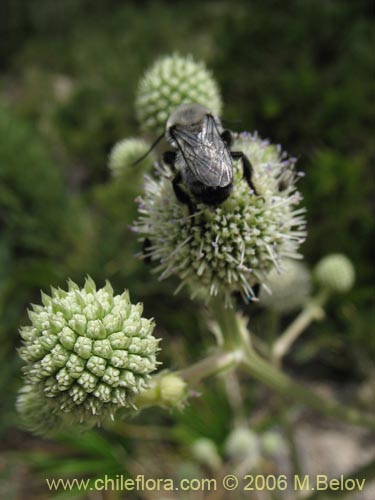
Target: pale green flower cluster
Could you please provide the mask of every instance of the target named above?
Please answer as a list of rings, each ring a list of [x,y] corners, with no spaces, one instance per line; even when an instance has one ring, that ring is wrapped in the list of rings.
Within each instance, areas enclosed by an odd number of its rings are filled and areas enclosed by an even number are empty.
[[[299,207],[302,198],[295,185],[298,174],[294,172],[294,160],[287,157],[279,148],[259,138],[256,134],[243,133],[236,136],[232,150],[242,150],[248,157],[254,169],[253,180],[257,194],[252,191],[244,179],[240,160],[234,163],[234,188],[228,199],[221,205],[214,207],[198,204],[195,214],[189,215],[187,207],[179,202],[174,194],[171,181],[173,174],[167,167],[160,169],[158,178],[147,177],[144,194],[138,199],[140,216],[133,226],[141,239],[149,241],[145,254],[155,265],[155,271],[164,279],[176,274],[181,280],[180,286],[189,285],[193,296],[198,294],[208,299],[212,296],[223,295],[227,304],[231,302],[231,294],[239,291],[245,300],[255,300],[254,285],[265,282],[269,272],[275,268],[281,272],[284,259],[301,258],[298,250],[306,235],[304,209]]]
[[[207,466],[213,469],[218,469],[221,464],[221,458],[218,451],[216,444],[209,438],[202,437],[195,440],[191,446],[191,453],[193,457],[196,461],[204,466]]]
[[[289,259],[285,259],[282,263],[281,269],[272,269],[262,286],[259,296],[260,304],[273,310],[281,313],[285,313],[296,309],[303,306],[309,298],[311,290],[311,279],[309,270],[303,263]]]
[[[268,430],[261,434],[255,433],[251,428],[244,426],[240,426],[232,429],[226,438],[223,444],[222,451],[223,455],[234,465],[243,464],[247,470],[251,470],[258,465],[262,457],[268,457],[277,456],[283,453],[286,449],[284,440],[280,433],[275,430]],[[195,461],[202,465],[213,469],[217,469],[222,466],[222,457],[216,444],[212,439],[205,437],[200,437],[193,442],[190,448],[191,454]]]
[[[342,254],[331,254],[323,258],[317,265],[315,269],[315,276],[318,283],[323,287],[333,292],[342,293],[349,291],[354,284],[355,278],[355,271],[352,263],[349,258]]]
[[[220,115],[222,104],[220,93],[216,81],[202,62],[196,62],[191,56],[183,57],[176,54],[175,55],[163,57],[156,61],[152,67],[146,72],[139,85],[136,100],[136,114],[143,131],[147,131],[159,134],[164,131],[166,122],[169,116],[178,105],[185,103],[196,103],[206,106],[216,115]]]
[[[46,398],[43,392],[43,388],[39,385],[33,384],[26,384],[19,391],[16,403],[16,408],[20,417],[21,425],[25,428],[38,435],[48,435],[63,429],[68,423],[68,419],[63,419],[60,412],[51,407],[46,401]]]
[[[259,439],[257,433],[246,427],[240,427],[233,429],[227,438],[224,447],[226,455],[231,459],[235,461],[242,461],[246,460],[249,464],[250,468],[256,465],[260,457]]]
[[[151,168],[152,164],[155,158],[152,152],[142,160],[139,165],[135,166],[134,163],[142,157],[148,152],[150,146],[145,140],[137,138],[128,138],[120,141],[115,144],[112,149],[109,156],[108,165],[113,176],[117,178],[128,175],[134,175],[134,169],[144,169]]]
[[[131,304],[128,292],[115,296],[109,282],[98,291],[92,279],[87,278],[83,290],[70,280],[68,290],[52,289],[51,297],[42,293],[42,305],[33,305],[29,315],[32,324],[21,328],[20,332],[24,342],[19,354],[26,363],[24,368],[25,386],[20,392],[17,409],[35,430],[42,428],[47,432],[56,426],[56,421],[66,416],[73,422],[99,423],[108,416],[113,417],[119,408],[132,408],[134,397],[149,387],[150,375],[157,367],[158,340],[152,335],[154,327],[153,321],[142,317],[142,304]]]

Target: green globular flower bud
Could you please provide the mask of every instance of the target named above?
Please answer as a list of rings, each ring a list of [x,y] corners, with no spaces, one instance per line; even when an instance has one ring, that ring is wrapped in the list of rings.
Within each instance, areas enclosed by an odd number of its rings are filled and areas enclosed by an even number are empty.
[[[215,469],[219,468],[221,463],[221,459],[219,454],[215,443],[211,439],[207,438],[199,438],[192,443],[191,450],[192,455],[197,462],[205,466]]]
[[[159,134],[163,132],[168,118],[172,111],[179,105],[185,103],[197,103],[205,106],[216,115],[220,115],[222,103],[217,83],[202,62],[195,62],[191,56],[182,57],[176,54],[171,56],[167,56],[157,60],[151,68],[146,72],[139,85],[136,98],[136,114],[143,131],[149,131]]]
[[[311,284],[310,273],[306,266],[302,263],[288,259],[281,263],[280,269],[273,269],[268,275],[261,289],[259,297],[260,304],[273,310],[282,313],[286,313],[303,306],[310,294],[311,288]]]
[[[137,407],[143,407],[156,405],[168,408],[178,408],[182,406],[187,396],[188,390],[187,384],[179,375],[165,371],[153,376],[148,389],[142,392],[136,399],[135,403]]]
[[[133,228],[147,244],[145,254],[155,266],[161,280],[177,274],[181,281],[180,288],[187,284],[190,288],[192,296],[203,296],[207,300],[213,296],[223,295],[227,305],[231,305],[231,293],[240,292],[245,301],[254,300],[255,296],[252,286],[263,283],[272,269],[281,270],[282,262],[287,258],[293,259],[301,257],[297,250],[306,237],[304,209],[299,206],[302,199],[294,184],[299,175],[294,169],[295,160],[287,157],[280,148],[260,139],[257,134],[242,133],[235,136],[233,150],[242,151],[247,155],[253,167],[253,182],[258,194],[253,192],[244,178],[241,160],[233,164],[234,174],[233,190],[225,202],[214,207],[199,203],[190,195],[197,208],[191,216],[186,205],[177,200],[172,185],[173,173],[165,166],[157,171],[158,178],[146,177],[145,192],[138,200],[139,217]]]
[[[285,442],[283,438],[279,432],[270,430],[261,435],[260,444],[263,453],[270,456],[274,456],[279,454],[283,452],[286,448]]]
[[[134,407],[133,398],[149,386],[151,374],[157,367],[158,340],[152,335],[154,322],[142,317],[142,304],[133,305],[130,301],[128,292],[115,296],[109,282],[98,291],[92,279],[88,277],[82,290],[71,280],[67,291],[53,289],[50,297],[43,294],[43,306],[34,305],[29,313],[31,325],[21,328],[20,332],[24,342],[19,354],[26,363],[24,369],[26,388],[20,395],[19,411],[26,417],[30,414],[30,406],[41,407],[41,415],[48,413],[59,419],[69,416],[70,421],[91,424],[99,423],[108,416],[113,417],[118,409]],[[50,421],[46,421],[46,428],[50,428]]]
[[[161,404],[166,406],[173,407],[179,406],[185,400],[187,391],[187,384],[182,378],[177,375],[170,373],[161,378],[160,383],[160,398]]]
[[[109,156],[108,165],[114,177],[120,177],[128,175],[134,175],[134,169],[143,170],[149,169],[152,165],[155,159],[152,152],[149,154],[136,165],[132,165],[149,151],[150,145],[144,140],[136,138],[128,138],[120,141],[115,144],[112,149]]]
[[[355,271],[352,263],[344,254],[332,254],[323,258],[317,265],[314,272],[315,273],[315,277],[318,283],[325,288],[333,292],[344,293],[351,289],[355,280]]]
[[[241,462],[246,460],[250,467],[254,466],[258,461],[260,456],[259,449],[259,440],[257,434],[248,428],[244,427],[238,427],[231,432],[225,441],[224,448],[226,455],[232,460],[236,462]]]

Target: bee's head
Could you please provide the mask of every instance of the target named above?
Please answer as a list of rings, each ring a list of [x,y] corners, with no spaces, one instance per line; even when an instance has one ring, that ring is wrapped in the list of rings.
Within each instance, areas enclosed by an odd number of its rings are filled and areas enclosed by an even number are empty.
[[[173,127],[178,126],[184,128],[194,128],[199,127],[206,115],[211,113],[209,109],[199,104],[193,103],[186,103],[178,106],[174,110],[169,117],[166,124],[166,130],[167,138],[170,134],[169,133]]]
[[[212,112],[209,109],[202,105],[195,103],[185,103],[176,107],[169,117],[166,124],[166,131],[165,133],[166,139],[172,146],[176,146],[172,131],[174,127],[176,127],[199,130],[202,126],[204,118]]]

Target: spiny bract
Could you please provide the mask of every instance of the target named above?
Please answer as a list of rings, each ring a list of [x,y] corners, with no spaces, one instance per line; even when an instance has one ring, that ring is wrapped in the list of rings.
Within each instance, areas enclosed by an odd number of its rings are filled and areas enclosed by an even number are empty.
[[[142,304],[133,305],[130,301],[128,292],[115,296],[109,282],[98,291],[92,279],[87,277],[83,290],[70,280],[68,290],[52,289],[51,297],[42,293],[42,305],[33,305],[28,314],[32,325],[21,328],[20,332],[24,341],[19,354],[26,363],[24,368],[25,380],[28,389],[19,402],[20,409],[30,406],[30,387],[34,388],[35,392],[55,415],[66,413],[71,419],[81,422],[99,422],[108,415],[113,416],[118,408],[131,407],[133,397],[148,387],[150,375],[157,367],[156,354],[158,350],[158,341],[152,334],[154,327],[153,321],[142,317]]]

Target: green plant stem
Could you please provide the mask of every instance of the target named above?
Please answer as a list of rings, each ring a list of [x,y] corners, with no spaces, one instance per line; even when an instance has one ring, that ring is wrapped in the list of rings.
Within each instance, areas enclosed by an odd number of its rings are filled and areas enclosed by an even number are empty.
[[[234,427],[246,427],[246,421],[245,412],[241,390],[241,386],[236,372],[232,371],[228,372],[222,377],[224,384],[228,400],[231,407],[233,411],[234,419]]]
[[[242,351],[237,349],[237,350],[226,352],[221,351],[202,360],[180,371],[175,373],[182,378],[191,386],[198,384],[203,379],[209,376],[216,375],[239,365],[243,358]]]
[[[262,359],[254,352],[248,352],[243,362],[242,366],[244,370],[255,378],[272,388],[280,394],[288,398],[291,398],[310,407],[315,410],[328,416],[337,418],[354,425],[363,425],[375,429],[375,418],[369,415],[364,414],[356,409],[348,407],[322,397],[291,379],[286,375]]]
[[[291,346],[311,323],[312,321],[321,319],[324,314],[322,308],[328,298],[329,294],[325,289],[315,298],[310,301],[296,318],[274,343],[272,349],[272,357],[276,365],[279,364],[286,353],[287,353]]]
[[[251,348],[250,344],[251,340],[246,325],[246,320],[239,314],[235,313],[234,309],[224,306],[224,302],[220,296],[210,300],[210,307],[213,314],[213,318],[217,322],[222,334],[223,342],[223,350],[244,349]]]
[[[267,343],[270,349],[273,345],[274,343],[276,338],[278,337],[280,329],[280,325],[281,317],[280,313],[276,311],[270,310],[269,313],[268,318],[268,322]]]
[[[298,446],[297,445],[294,431],[295,427],[294,423],[290,421],[290,415],[284,413],[281,418],[281,422],[284,432],[286,438],[289,446],[291,464],[293,469],[293,474],[300,476],[302,475],[302,471],[300,463]]]
[[[222,305],[221,309],[216,302],[213,308],[214,313],[218,311],[215,317],[222,331],[224,342],[224,347],[229,346],[238,350],[242,346],[243,355],[241,366],[246,372],[255,378],[273,389],[282,396],[292,399],[330,417],[337,418],[353,425],[360,425],[375,429],[375,417],[361,412],[354,408],[348,407],[331,400],[324,398],[300,384],[296,382],[277,368],[259,356],[254,350],[249,339],[249,334],[244,319],[232,309],[226,308]]]

